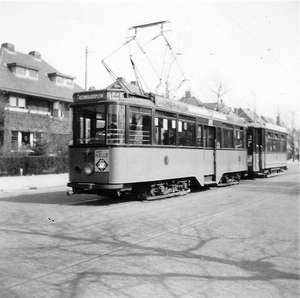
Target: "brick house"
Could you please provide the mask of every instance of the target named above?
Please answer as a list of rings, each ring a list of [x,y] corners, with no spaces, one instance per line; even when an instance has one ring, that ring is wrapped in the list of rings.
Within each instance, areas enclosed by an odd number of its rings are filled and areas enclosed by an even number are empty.
[[[65,149],[68,143],[71,139],[72,129],[72,112],[69,108],[69,103],[73,102],[73,92],[83,91],[83,89],[74,83],[74,77],[67,75],[61,73],[42,59],[39,52],[33,51],[28,54],[17,52],[13,44],[6,43],[1,45],[0,54],[0,153],[5,154],[12,152],[29,151],[29,152],[48,151],[47,153],[57,153]]]

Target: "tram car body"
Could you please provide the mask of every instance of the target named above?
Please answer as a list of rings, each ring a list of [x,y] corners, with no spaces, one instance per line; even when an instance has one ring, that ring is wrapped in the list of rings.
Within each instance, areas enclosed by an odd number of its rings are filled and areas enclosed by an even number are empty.
[[[280,126],[267,123],[249,123],[247,131],[248,153],[248,171],[249,175],[254,176],[264,176],[266,177],[280,173],[287,169],[287,136],[288,132],[286,128]]]
[[[170,196],[188,192],[191,188],[213,184],[226,185],[237,182],[247,171],[246,127],[241,119],[237,117],[230,119],[224,114],[151,94],[147,96],[126,93],[122,90],[113,90],[106,89],[74,93],[73,114],[73,144],[69,146],[70,165],[69,180],[68,186],[72,188],[73,193],[92,193],[100,195],[129,192],[138,194],[145,197]]]

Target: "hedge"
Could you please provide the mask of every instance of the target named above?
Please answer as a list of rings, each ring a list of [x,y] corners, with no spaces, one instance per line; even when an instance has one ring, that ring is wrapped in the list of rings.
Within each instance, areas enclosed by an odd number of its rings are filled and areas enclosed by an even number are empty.
[[[66,173],[69,169],[69,165],[68,156],[0,156],[0,176],[20,176],[20,169],[23,169],[23,175],[32,175],[51,174]]]

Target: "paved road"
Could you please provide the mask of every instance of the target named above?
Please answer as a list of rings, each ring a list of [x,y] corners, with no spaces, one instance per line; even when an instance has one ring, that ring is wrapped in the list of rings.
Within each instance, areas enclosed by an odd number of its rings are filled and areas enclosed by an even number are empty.
[[[0,233],[0,297],[6,298],[15,297],[72,297],[76,298],[105,297],[212,297],[279,297],[299,297],[299,163],[293,163],[283,175],[267,179],[246,180],[236,186],[193,193],[183,197],[147,202],[109,200],[90,196],[66,196],[66,188],[57,175],[55,187],[49,188],[43,176],[36,188],[25,184],[13,193],[1,186],[0,207],[1,228]]]

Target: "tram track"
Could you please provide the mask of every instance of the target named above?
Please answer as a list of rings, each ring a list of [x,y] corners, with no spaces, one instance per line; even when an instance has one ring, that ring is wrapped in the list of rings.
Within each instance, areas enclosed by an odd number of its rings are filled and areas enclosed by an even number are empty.
[[[91,262],[101,258],[129,248],[134,247],[158,238],[173,234],[177,231],[194,227],[201,225],[219,218],[225,216],[227,216],[253,208],[264,201],[271,200],[267,198],[262,198],[226,210],[189,222],[180,225],[159,233],[155,233],[152,235],[136,241],[119,246],[117,248],[111,249],[98,255],[81,260],[58,268],[42,274],[37,274],[37,275],[23,281],[12,284],[1,289],[0,293],[14,288],[29,284],[33,282],[63,271]]]

